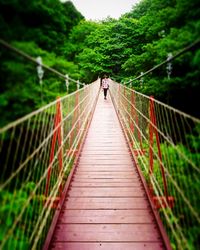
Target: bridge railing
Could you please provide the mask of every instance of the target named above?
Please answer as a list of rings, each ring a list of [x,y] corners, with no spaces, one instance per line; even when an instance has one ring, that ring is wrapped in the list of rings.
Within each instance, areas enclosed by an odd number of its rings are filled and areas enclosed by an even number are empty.
[[[0,129],[0,160],[1,164],[0,187],[0,249],[41,249],[47,234],[51,222],[59,202],[62,197],[65,184],[71,168],[73,164],[90,120],[97,99],[99,84],[99,80],[73,93],[58,99],[46,106]]]
[[[170,240],[172,249],[195,249],[198,244],[200,215],[199,217],[200,203],[200,171],[199,167],[200,157],[200,120],[186,114],[154,99],[153,97],[149,97],[137,92],[118,83],[112,82],[110,87],[110,91],[115,107],[125,131],[127,139],[130,145],[136,164],[144,179],[153,208],[158,211],[162,224],[158,221],[165,229]]]

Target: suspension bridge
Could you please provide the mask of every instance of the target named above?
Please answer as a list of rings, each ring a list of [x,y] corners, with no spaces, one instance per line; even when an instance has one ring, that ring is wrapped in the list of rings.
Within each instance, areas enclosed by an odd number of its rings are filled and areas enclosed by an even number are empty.
[[[109,98],[104,101],[99,79],[94,82],[79,89],[75,92],[60,98],[53,102],[0,129],[0,158],[1,162],[0,195],[1,202],[0,211],[0,249],[88,249],[153,249],[197,249],[199,236],[199,189],[200,185],[199,154],[198,144],[200,133],[200,120],[117,82],[110,80]]]

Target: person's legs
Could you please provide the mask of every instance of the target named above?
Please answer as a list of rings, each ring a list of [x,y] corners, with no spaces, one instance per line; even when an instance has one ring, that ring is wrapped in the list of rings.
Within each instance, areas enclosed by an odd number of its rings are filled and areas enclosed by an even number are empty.
[[[107,95],[108,89],[106,89],[106,97],[107,99]]]
[[[106,99],[107,93],[107,89],[104,89],[104,99]]]

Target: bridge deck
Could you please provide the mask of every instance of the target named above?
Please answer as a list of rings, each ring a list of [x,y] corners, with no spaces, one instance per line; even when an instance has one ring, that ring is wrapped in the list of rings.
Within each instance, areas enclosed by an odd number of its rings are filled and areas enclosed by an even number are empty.
[[[108,250],[148,249],[149,250],[164,249],[163,243],[147,198],[139,176],[133,162],[119,122],[110,98],[103,100],[103,96],[100,95],[91,125],[82,150],[78,165],[76,169],[69,188],[51,243],[50,249],[91,250],[99,249]]]

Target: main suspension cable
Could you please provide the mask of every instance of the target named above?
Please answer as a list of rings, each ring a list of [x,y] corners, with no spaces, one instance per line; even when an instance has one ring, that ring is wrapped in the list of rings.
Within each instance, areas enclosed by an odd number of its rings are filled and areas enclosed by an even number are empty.
[[[58,71],[44,64],[39,62],[35,59],[26,53],[14,47],[10,44],[2,39],[0,39],[0,44],[6,48],[12,51],[26,59],[30,61],[39,66],[41,66],[45,69],[57,75],[62,78],[67,79],[75,83],[77,83],[77,80],[75,80],[71,78],[70,77],[65,75]],[[84,85],[84,84],[78,81],[78,84],[83,85]]]
[[[125,82],[125,86],[127,84],[133,83],[132,82],[141,78],[155,70],[166,64],[185,53],[193,49],[197,46],[200,45],[200,39],[197,40],[193,43],[183,49],[173,56],[172,56],[159,64],[155,66],[149,70],[148,70],[137,77],[133,79],[132,79],[126,83]]]

